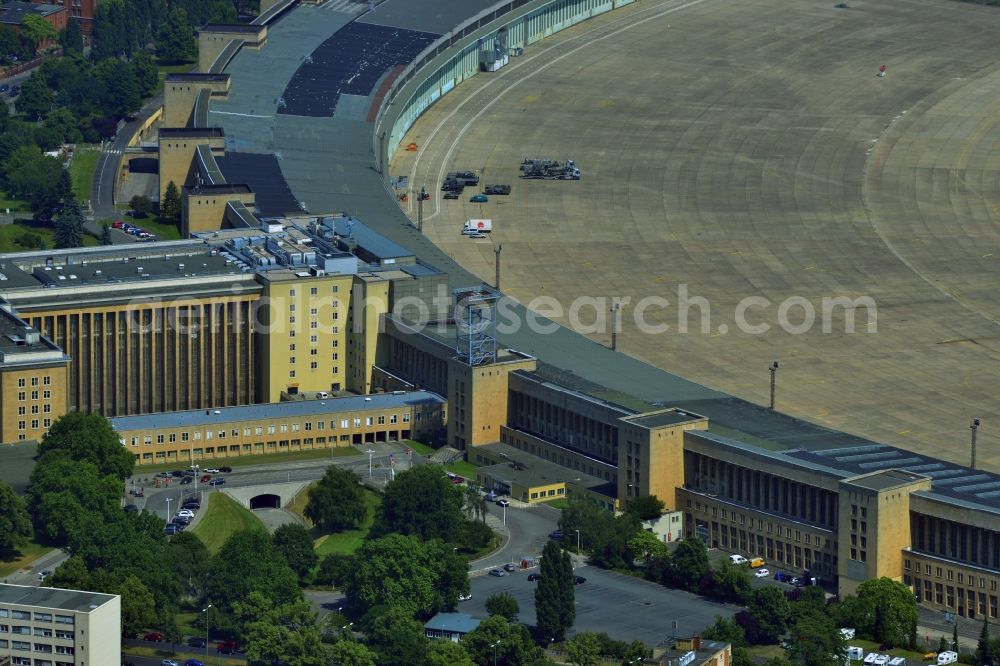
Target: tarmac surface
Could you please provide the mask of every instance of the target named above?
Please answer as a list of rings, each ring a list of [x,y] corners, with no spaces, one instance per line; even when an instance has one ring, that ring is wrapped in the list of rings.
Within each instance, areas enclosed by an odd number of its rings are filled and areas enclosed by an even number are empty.
[[[400,144],[418,143],[418,152],[398,151],[388,170],[433,193],[423,215],[426,239],[483,280],[494,281],[494,245],[502,244],[502,290],[525,304],[546,295],[562,306],[564,325],[570,305],[579,297],[606,298],[583,306],[579,319],[590,325],[599,311],[606,321],[587,334],[595,343],[610,343],[610,298],[631,298],[622,309],[618,349],[643,361],[758,404],[768,404],[770,362],[778,359],[776,409],[816,424],[967,464],[970,419],[979,416],[979,467],[1000,472],[995,387],[1000,385],[1000,303],[994,288],[1000,275],[1000,61],[996,47],[1000,9],[942,1],[849,2],[845,10],[831,2],[775,1],[735,4],[712,0],[650,0],[579,24],[533,45],[501,72],[476,76],[433,105]],[[457,169],[477,169],[486,183],[510,183],[514,192],[481,205],[469,204],[470,187],[457,202],[438,198],[443,175]],[[579,181],[520,181],[518,165],[524,157],[575,159],[584,177]],[[853,334],[840,307],[824,316],[823,298],[871,297],[876,309],[857,308]],[[636,304],[649,295],[667,299],[649,304],[646,323],[670,326],[666,333],[641,332],[635,322]],[[474,241],[458,233],[465,219],[492,218],[491,238]],[[688,307],[688,332],[680,335],[682,287],[690,299],[704,298],[711,312],[702,328],[702,306]],[[738,308],[750,296],[745,324],[770,326],[763,334],[741,330]],[[815,325],[793,333],[807,309],[816,313]],[[659,391],[662,396],[689,399],[683,389]],[[657,391],[638,386],[636,393],[650,400]],[[706,388],[699,399],[720,400]],[[414,196],[405,210],[415,220]]]

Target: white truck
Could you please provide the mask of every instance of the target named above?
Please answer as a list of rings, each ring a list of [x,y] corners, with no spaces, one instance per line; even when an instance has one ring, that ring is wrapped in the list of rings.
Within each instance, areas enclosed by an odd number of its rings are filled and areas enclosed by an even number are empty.
[[[468,235],[480,233],[490,233],[492,230],[492,219],[469,219],[464,225],[462,231],[463,235]]]

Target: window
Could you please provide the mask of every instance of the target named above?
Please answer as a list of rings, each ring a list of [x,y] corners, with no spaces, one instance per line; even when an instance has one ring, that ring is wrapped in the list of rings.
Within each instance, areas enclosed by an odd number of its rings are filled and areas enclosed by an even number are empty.
[[[31,393],[31,399],[34,400],[38,400],[39,398],[39,391],[37,390],[32,390]]]
[[[51,413],[51,405],[46,403],[43,407],[43,413]]]
[[[44,376],[43,378],[43,382],[42,382],[44,386],[47,386],[51,384],[51,380],[50,376]]]
[[[164,441],[164,436],[163,434],[159,434],[156,436],[156,440],[157,444],[163,444],[165,440]]]
[[[318,309],[316,308],[311,308],[310,311],[310,315],[314,316],[318,315]]]
[[[18,387],[25,387],[26,385],[26,379],[22,377],[18,379]]]
[[[38,429],[39,425],[39,420],[34,418],[31,422],[31,428],[34,429]]]
[[[31,386],[38,386],[39,382],[38,377],[32,377],[31,380]]]
[[[410,414],[408,413],[404,413],[402,419],[404,423],[409,423],[410,421]]]
[[[310,368],[313,369],[317,369],[318,367],[318,362],[314,361],[313,360],[310,364]]]
[[[313,295],[318,295],[318,288],[316,287],[312,287],[310,290],[310,294]]]
[[[172,443],[176,442],[176,433],[170,433],[168,437],[169,442]]]
[[[34,414],[38,414],[39,412],[39,406],[37,405],[33,405],[31,408],[31,413]]]
[[[365,421],[365,425],[368,426],[372,426],[373,424],[373,417],[368,416],[370,417],[366,417]]]
[[[285,434],[288,430],[288,425],[286,424],[280,424],[280,432]]]
[[[296,358],[295,356],[291,356],[289,359],[289,361],[291,364],[295,364],[296,362]]]
[[[314,344],[317,343],[318,343],[318,336],[316,335],[311,335],[310,338],[310,342]]]
[[[51,390],[43,390],[43,399],[47,400],[51,399]]]
[[[292,432],[298,432],[300,429],[300,424],[296,423],[293,423],[292,426]]]
[[[181,442],[185,442],[189,441],[189,436],[188,432],[182,432],[181,435]]]
[[[354,427],[356,428],[361,426],[361,419],[359,418],[355,418],[354,421]]]
[[[289,351],[295,351],[295,345],[296,344],[293,343],[289,344]]]
[[[19,406],[18,409],[18,415],[23,416],[26,414],[26,410],[25,406]]]
[[[296,376],[296,371],[294,370],[290,370],[289,375],[290,378],[295,378]]]
[[[19,391],[18,394],[18,401],[22,401],[26,400],[26,392],[24,391]]]
[[[276,426],[272,424],[268,426],[268,434],[274,434],[276,431]]]
[[[263,427],[261,426],[256,426],[254,429],[254,434],[257,435],[262,435],[263,433]]]

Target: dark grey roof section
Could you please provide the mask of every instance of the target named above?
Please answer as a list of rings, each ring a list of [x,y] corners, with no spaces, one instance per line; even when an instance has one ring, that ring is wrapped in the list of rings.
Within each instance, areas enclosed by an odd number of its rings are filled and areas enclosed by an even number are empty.
[[[364,15],[357,22],[404,28],[434,33],[443,34],[452,30],[464,20],[498,4],[498,0],[422,0],[418,3],[408,0],[386,0],[377,5],[375,11]]]
[[[697,430],[690,430],[685,433],[685,437],[703,440],[712,444],[713,448],[724,449],[728,448],[767,464],[788,469],[802,468],[836,479],[842,479],[857,475],[828,464],[821,458],[813,456],[814,459],[802,458],[794,455],[801,452],[793,451],[768,451],[709,431]]]
[[[994,493],[1000,488],[1000,475],[980,470],[975,470],[886,445],[865,446],[865,457],[878,455],[880,469],[895,469],[932,478],[932,491],[943,499],[961,500],[970,508],[1000,510],[1000,497]],[[859,456],[852,450],[829,449],[816,451],[788,451],[787,455],[798,460],[823,463],[852,475],[873,472],[873,463],[858,460]]]
[[[301,209],[283,176],[277,158],[273,155],[242,153],[229,153],[225,156],[214,158],[227,182],[248,184],[255,194],[255,205],[264,217],[301,213]]]
[[[69,590],[58,588],[0,584],[0,604],[16,606],[35,606],[48,609],[87,613],[114,600],[115,596],[96,592]]]
[[[197,31],[230,33],[237,34],[247,34],[256,35],[262,28],[262,26],[253,24],[206,24]]]
[[[656,428],[701,420],[703,417],[680,410],[671,409],[650,414],[625,418],[630,423],[648,428]]]
[[[342,237],[355,239],[358,246],[381,261],[388,259],[396,259],[414,256],[413,252],[405,247],[374,231],[365,224],[353,218],[338,217],[333,219],[336,234]],[[332,218],[324,218],[325,223]]]
[[[14,0],[7,0],[0,8],[0,24],[17,25],[22,24],[25,16],[36,16],[43,17],[64,10],[64,7],[54,4],[38,4]]]
[[[427,630],[459,633],[464,634],[469,633],[476,629],[482,621],[464,613],[442,613],[437,614],[433,617],[424,625]]]
[[[190,138],[199,139],[224,138],[225,134],[224,129],[220,127],[208,127],[206,128],[161,128],[158,132],[159,138],[176,139]]]
[[[227,218],[234,227],[259,228],[260,222],[255,215],[243,202],[234,200],[227,202],[227,206],[232,214],[227,214]]]
[[[209,102],[211,98],[211,91],[208,89],[202,89],[198,94],[195,103],[192,115],[192,126],[196,128],[204,128],[208,126],[208,118]]]
[[[398,269],[406,273],[415,277],[419,277],[431,275],[438,275],[442,272],[433,267],[419,262],[416,263],[399,266]]]
[[[301,400],[213,409],[114,417],[110,419],[114,429],[120,432],[160,428],[201,426],[223,423],[283,418],[293,418],[333,413],[344,413],[374,409],[387,409],[428,404],[445,404],[444,398],[434,393],[425,391],[394,392],[364,396],[354,396],[313,400]]]
[[[215,184],[207,184],[184,187],[184,191],[191,194],[216,195],[239,194],[248,194],[253,192],[247,185],[243,184],[213,183]]]
[[[165,78],[165,83],[178,82],[207,83],[219,83],[224,82],[230,79],[230,75],[225,73],[220,74],[214,73],[186,72],[184,73],[168,73]]]
[[[196,151],[197,164],[199,172],[204,184],[211,186],[226,183],[226,179],[210,146],[204,144],[197,146]]]

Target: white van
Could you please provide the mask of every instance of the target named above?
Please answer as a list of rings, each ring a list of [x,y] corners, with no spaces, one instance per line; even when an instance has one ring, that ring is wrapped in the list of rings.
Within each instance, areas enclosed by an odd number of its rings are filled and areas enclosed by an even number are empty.
[[[321,391],[317,392],[317,398],[322,399],[328,398],[329,397],[329,393],[325,391]]]
[[[846,650],[846,655],[848,659],[854,661],[858,661],[863,660],[864,656],[864,652],[863,648],[855,646],[848,646]]]
[[[943,651],[938,654],[936,663],[939,665],[956,663],[958,660],[958,654],[953,651]]]
[[[731,564],[736,565],[743,565],[747,563],[747,559],[741,555],[735,554],[729,556],[729,560]]]

